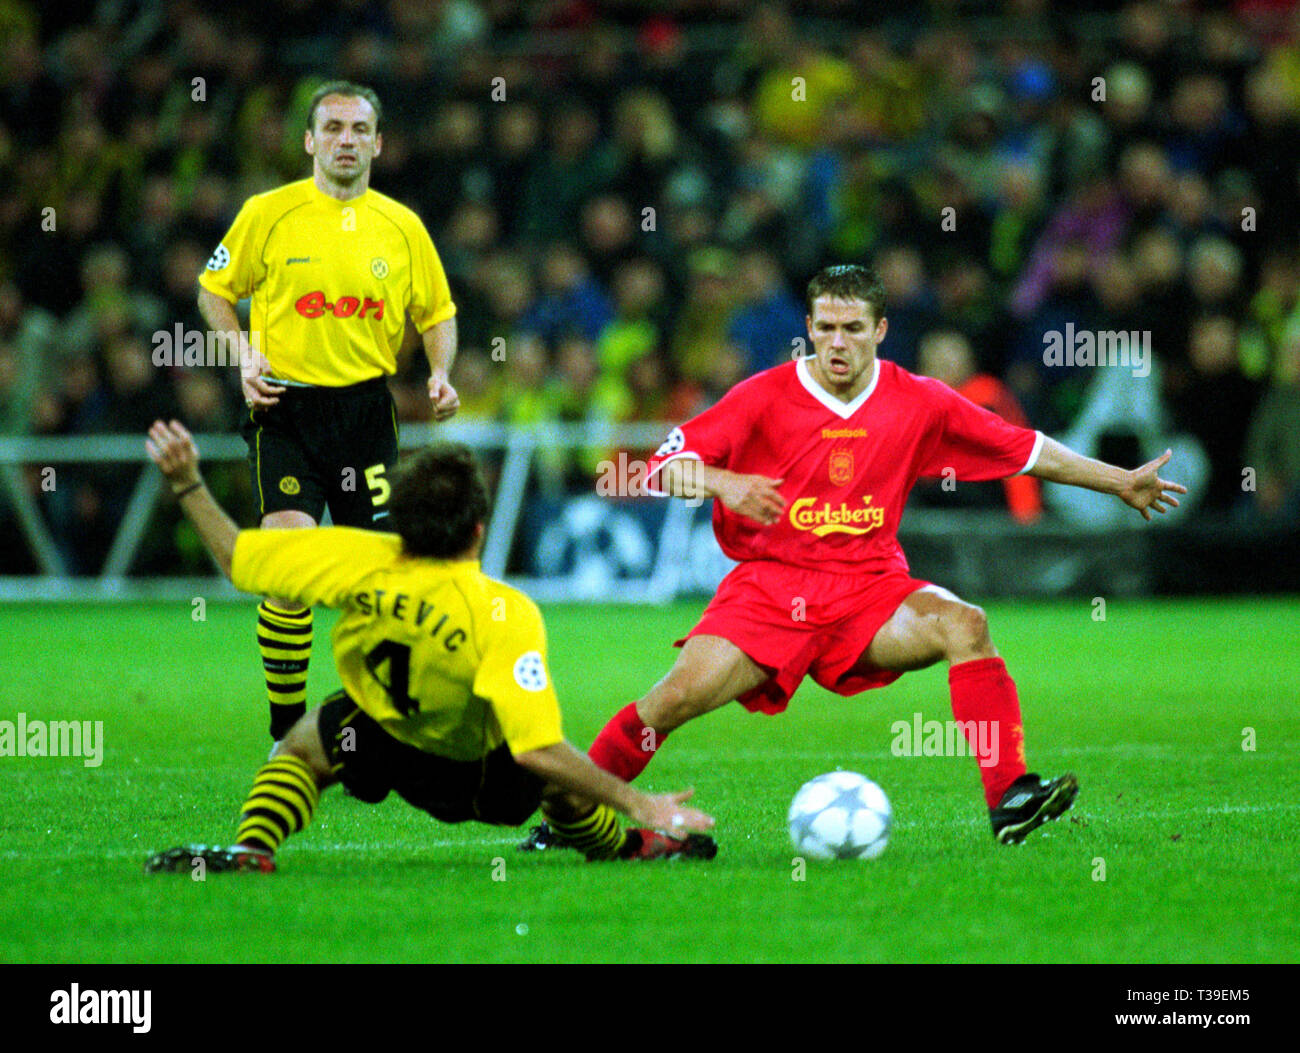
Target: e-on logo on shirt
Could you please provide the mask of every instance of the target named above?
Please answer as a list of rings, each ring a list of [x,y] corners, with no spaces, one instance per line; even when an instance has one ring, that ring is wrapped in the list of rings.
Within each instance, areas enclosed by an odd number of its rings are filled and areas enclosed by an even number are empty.
[[[864,508],[853,508],[843,502],[836,508],[826,501],[820,508],[816,508],[817,499],[812,497],[802,498],[792,503],[789,515],[790,523],[796,530],[809,531],[819,538],[835,532],[860,536],[883,526],[885,508],[871,506],[871,494],[863,497]]]
[[[311,319],[319,318],[328,313],[339,319],[355,316],[366,319],[368,311],[372,319],[379,320],[383,318],[385,303],[384,299],[374,300],[368,297],[363,299],[353,296],[341,296],[334,302],[328,302],[324,291],[316,290],[303,295],[294,304],[295,309],[301,316]]]

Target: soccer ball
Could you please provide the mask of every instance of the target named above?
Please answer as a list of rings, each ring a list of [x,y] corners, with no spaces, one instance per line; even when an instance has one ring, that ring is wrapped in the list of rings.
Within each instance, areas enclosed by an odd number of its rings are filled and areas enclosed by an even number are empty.
[[[788,813],[789,830],[795,851],[817,859],[872,859],[880,855],[886,847],[892,819],[892,808],[886,796],[879,786],[861,774],[847,771],[835,771],[818,776],[803,785],[794,797]]]

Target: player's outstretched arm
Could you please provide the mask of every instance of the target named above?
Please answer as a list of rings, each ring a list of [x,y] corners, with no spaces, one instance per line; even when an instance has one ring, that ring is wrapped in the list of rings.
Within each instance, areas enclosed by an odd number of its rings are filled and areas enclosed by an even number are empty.
[[[664,492],[672,496],[688,498],[718,498],[729,509],[765,525],[777,523],[784,511],[787,502],[777,489],[784,480],[759,475],[738,473],[704,464],[698,460],[686,458],[668,462],[660,471],[660,485]]]
[[[1068,484],[1115,495],[1140,512],[1149,522],[1152,510],[1162,513],[1180,504],[1174,493],[1187,494],[1186,486],[1160,478],[1159,471],[1172,457],[1170,449],[1161,456],[1136,469],[1126,470],[1079,454],[1053,439],[1044,436],[1043,445],[1035,466],[1027,473],[1049,481]]]
[[[199,470],[199,456],[191,435],[177,420],[168,424],[158,420],[151,426],[146,444],[147,454],[167,479],[185,514],[196,528],[201,538],[227,578],[231,577],[232,558],[238,531],[237,526],[217,503],[203,482]]]
[[[680,835],[685,832],[705,832],[715,825],[713,818],[698,810],[684,805],[694,790],[655,795],[642,793],[615,776],[599,768],[567,741],[521,753],[515,757],[517,763],[551,783],[598,803],[606,804],[627,816],[639,825]]]

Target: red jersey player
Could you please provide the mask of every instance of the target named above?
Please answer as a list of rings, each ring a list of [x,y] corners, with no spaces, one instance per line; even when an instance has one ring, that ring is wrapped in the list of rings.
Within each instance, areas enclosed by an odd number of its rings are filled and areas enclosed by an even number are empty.
[[[628,781],[640,774],[669,733],[688,721],[734,700],[755,711],[779,713],[805,676],[844,696],[886,685],[905,672],[947,660],[952,708],[978,753],[975,721],[994,725],[998,735],[985,734],[980,769],[995,838],[1012,844],[1070,807],[1079,787],[1072,772],[1048,781],[1027,773],[1017,690],[991,640],[984,612],[944,588],[912,577],[895,534],[910,490],[921,475],[981,482],[1022,473],[1113,494],[1149,518],[1152,511],[1164,512],[1186,488],[1157,476],[1170,452],[1132,472],[1079,455],[1041,433],[1011,424],[959,395],[939,381],[914,375],[875,354],[887,331],[882,287],[874,271],[857,265],[823,269],[807,286],[807,323],[814,354],[747,378],[709,409],[672,431],[649,464],[651,488],[677,497],[714,497],[713,526],[723,552],[740,563],[724,580],[665,678],[610,720],[589,750],[595,764]],[[561,843],[543,825],[521,848]]]

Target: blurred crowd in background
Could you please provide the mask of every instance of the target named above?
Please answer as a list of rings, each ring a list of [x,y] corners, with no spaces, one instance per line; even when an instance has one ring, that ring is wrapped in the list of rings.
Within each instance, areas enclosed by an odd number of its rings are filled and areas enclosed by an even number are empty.
[[[155,416],[174,413],[197,431],[233,431],[242,409],[235,369],[154,367],[154,333],[201,327],[195,279],[246,196],[310,174],[302,143],[307,99],[321,80],[342,77],[375,87],[383,104],[383,145],[370,185],[416,209],[432,232],[459,308],[461,420],[680,422],[744,377],[791,358],[803,346],[805,282],[825,263],[874,262],[887,288],[889,331],[880,353],[909,369],[937,376],[992,408],[1103,456],[1149,457],[1177,439],[1200,466],[1200,510],[1270,522],[1295,522],[1300,502],[1300,9],[1294,0],[1243,0],[1239,3],[969,2],[657,3],[282,0],[214,5],[118,0],[53,5],[0,1],[0,434],[142,433]],[[80,570],[98,565],[121,503],[98,477],[83,473],[80,489],[44,503]],[[1150,332],[1151,372],[1046,365],[1045,336],[1074,330]],[[427,420],[423,355],[408,354],[394,389],[404,420]],[[591,489],[591,464],[576,451],[550,481]],[[1017,519],[1038,515],[1036,492],[1003,495]]]

